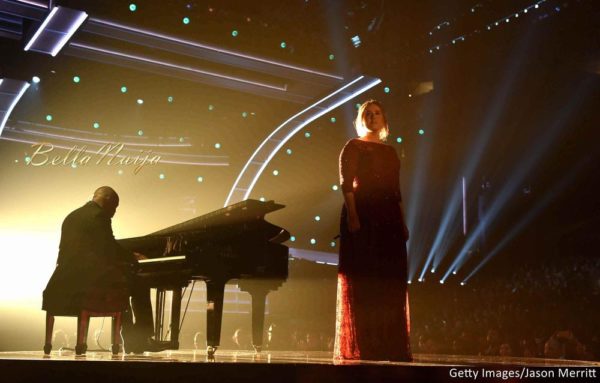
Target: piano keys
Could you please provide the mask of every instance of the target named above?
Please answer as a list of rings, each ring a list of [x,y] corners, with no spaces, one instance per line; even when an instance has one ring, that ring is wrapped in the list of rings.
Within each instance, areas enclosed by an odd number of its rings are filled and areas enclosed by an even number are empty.
[[[288,247],[282,244],[291,237],[287,231],[264,220],[264,215],[285,207],[272,201],[264,202],[250,199],[141,237],[122,239],[117,241],[126,249],[144,254],[150,258],[139,262],[137,273],[159,292],[156,304],[155,337],[162,336],[162,319],[158,315],[160,308],[164,307],[164,291],[173,290],[171,328],[171,348],[178,349],[179,321],[181,305],[181,291],[193,280],[202,280],[207,284],[207,352],[212,358],[220,343],[224,289],[226,283],[233,279],[239,280],[241,290],[249,292],[252,298],[252,323],[253,345],[258,352],[262,349],[265,300],[269,292],[276,290],[288,277]]]

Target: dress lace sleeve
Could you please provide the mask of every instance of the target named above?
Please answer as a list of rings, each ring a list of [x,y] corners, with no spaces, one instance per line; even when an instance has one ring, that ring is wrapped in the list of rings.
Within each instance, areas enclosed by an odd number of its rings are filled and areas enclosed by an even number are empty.
[[[394,178],[393,182],[394,188],[394,196],[397,198],[398,202],[402,202],[402,196],[400,188],[400,169],[401,165],[396,151],[394,150],[395,155],[398,162],[398,171],[394,173]]]
[[[356,176],[358,165],[358,159],[359,155],[357,146],[351,140],[346,143],[340,154],[339,161],[339,169],[340,183],[343,193],[353,192],[353,183]]]

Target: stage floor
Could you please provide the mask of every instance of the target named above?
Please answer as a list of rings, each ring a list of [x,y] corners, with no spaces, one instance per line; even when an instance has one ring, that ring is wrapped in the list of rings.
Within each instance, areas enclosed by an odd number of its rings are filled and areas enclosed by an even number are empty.
[[[37,381],[41,378],[54,377],[75,377],[81,382],[104,381],[150,382],[169,381],[199,381],[222,382],[238,381],[269,382],[309,382],[408,381],[412,382],[459,381],[465,379],[483,381],[506,381],[506,379],[482,379],[484,371],[538,371],[556,371],[560,368],[586,372],[591,376],[579,375],[579,377],[599,379],[596,375],[600,370],[600,362],[529,358],[512,358],[415,354],[413,362],[365,361],[334,361],[330,352],[298,352],[268,351],[257,354],[251,351],[240,351],[218,350],[214,360],[210,360],[204,350],[180,350],[138,355],[122,355],[113,356],[108,352],[89,351],[83,356],[76,356],[73,351],[54,351],[47,357],[42,351],[0,352],[0,367],[3,377],[10,376],[12,381]],[[481,375],[475,380],[473,374],[478,371]]]

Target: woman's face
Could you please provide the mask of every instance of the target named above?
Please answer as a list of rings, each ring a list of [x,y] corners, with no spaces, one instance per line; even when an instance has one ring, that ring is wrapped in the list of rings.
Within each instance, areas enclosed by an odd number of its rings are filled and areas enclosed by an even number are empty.
[[[369,131],[373,132],[377,132],[385,127],[385,121],[382,110],[378,105],[374,104],[370,104],[365,110],[363,114],[363,119],[365,126]]]

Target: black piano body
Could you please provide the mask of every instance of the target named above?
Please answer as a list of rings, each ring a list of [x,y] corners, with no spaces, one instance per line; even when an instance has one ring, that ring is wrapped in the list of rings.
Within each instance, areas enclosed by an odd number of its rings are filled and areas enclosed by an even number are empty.
[[[193,280],[205,280],[207,292],[207,351],[212,357],[220,343],[220,337],[225,283],[235,278],[241,290],[249,292],[252,298],[252,326],[253,346],[260,352],[263,337],[265,302],[268,293],[277,289],[288,277],[288,247],[282,244],[291,237],[287,231],[264,220],[266,214],[285,207],[272,201],[264,202],[250,199],[144,236],[118,240],[124,248],[146,255],[150,259],[139,263],[138,275],[160,292],[172,289],[171,348],[178,349],[179,325],[182,290]],[[164,309],[164,296],[156,302],[155,336],[160,335],[158,311]]]

